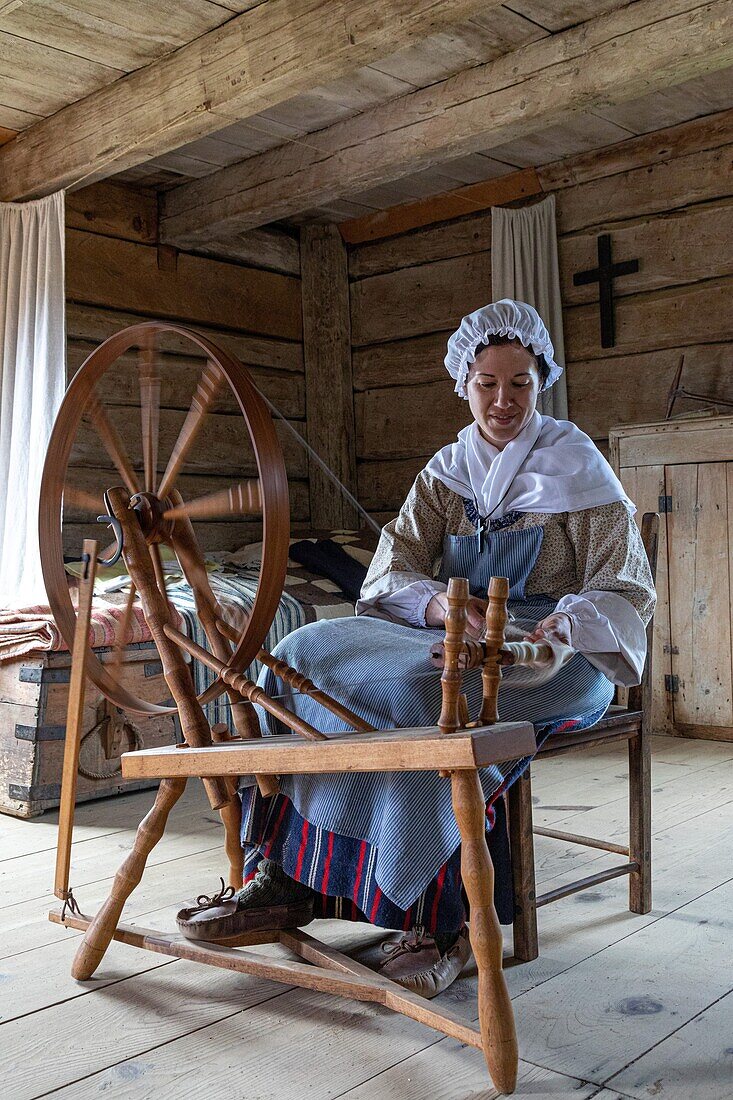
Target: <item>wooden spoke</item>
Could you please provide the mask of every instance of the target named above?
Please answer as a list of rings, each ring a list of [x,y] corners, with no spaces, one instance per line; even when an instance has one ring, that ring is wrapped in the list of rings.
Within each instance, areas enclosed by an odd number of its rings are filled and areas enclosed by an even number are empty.
[[[142,440],[145,486],[147,492],[154,493],[157,477],[160,410],[160,394],[161,384],[152,337],[149,336],[145,346],[139,350],[139,375],[141,400]]]
[[[196,519],[210,518],[225,515],[257,515],[262,513],[262,499],[259,480],[251,479],[226,489],[218,491],[172,507],[163,514],[163,518],[177,520],[185,518]]]
[[[64,509],[70,506],[85,511],[91,512],[96,515],[104,513],[104,505],[101,495],[96,497],[87,491],[67,483],[64,485],[63,494]]]
[[[164,498],[174,486],[176,479],[190,449],[201,429],[205,415],[209,410],[220,388],[222,377],[219,367],[214,363],[209,361],[203,371],[192,400],[190,408],[175,444],[158,490],[158,496]]]
[[[109,419],[96,393],[93,389],[89,394],[83,415],[91,421],[130,494],[139,493],[139,484],[131,463],[119,434]]]

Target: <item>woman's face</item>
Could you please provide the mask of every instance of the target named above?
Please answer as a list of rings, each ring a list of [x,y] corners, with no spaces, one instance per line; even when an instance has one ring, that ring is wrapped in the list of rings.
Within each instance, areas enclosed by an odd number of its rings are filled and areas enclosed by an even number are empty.
[[[515,437],[529,421],[535,409],[540,387],[539,371],[533,354],[520,343],[483,348],[470,368],[466,385],[470,409],[484,438],[500,450]]]

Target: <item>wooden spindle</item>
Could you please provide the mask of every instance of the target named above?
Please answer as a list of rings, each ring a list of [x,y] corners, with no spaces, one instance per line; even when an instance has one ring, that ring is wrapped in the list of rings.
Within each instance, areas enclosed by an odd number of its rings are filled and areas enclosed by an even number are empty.
[[[445,664],[441,678],[442,704],[438,725],[443,733],[451,733],[460,727],[459,699],[462,679],[462,673],[459,667],[459,656],[467,621],[467,605],[470,594],[469,584],[467,578],[451,578],[448,583],[447,596],[449,606],[445,618]]]
[[[367,722],[349,708],[320,689],[308,678],[264,649],[260,649],[255,658],[296,691],[312,698],[325,708],[349,724],[358,732],[374,732],[376,728]],[[217,625],[226,638],[235,643],[239,641],[240,633],[236,628],[222,619],[217,619]]]
[[[293,731],[310,740],[325,740],[327,736],[268,696],[266,692],[251,680],[228,666],[171,625],[165,625],[164,630],[167,637],[178,644],[182,649],[213,670],[226,685],[233,688],[251,702],[261,706]]]
[[[492,576],[488,591],[488,604],[486,612],[486,636],[485,641],[486,653],[482,669],[482,683],[483,699],[478,721],[480,725],[492,724],[498,721],[498,694],[501,676],[500,665],[500,651],[504,643],[504,633],[507,621],[507,604],[509,589],[509,582],[507,578]]]

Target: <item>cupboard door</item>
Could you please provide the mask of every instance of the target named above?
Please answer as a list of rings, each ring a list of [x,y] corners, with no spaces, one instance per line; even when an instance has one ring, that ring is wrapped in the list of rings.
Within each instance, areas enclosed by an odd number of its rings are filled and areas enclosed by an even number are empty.
[[[700,737],[733,736],[732,674],[731,665],[731,606],[728,495],[731,462],[669,466],[665,468],[666,494],[671,497],[672,510],[667,517],[671,638],[673,646],[672,671],[677,680],[672,697],[673,720],[681,732]]]
[[[672,715],[670,701],[664,678],[671,673],[669,599],[667,569],[667,538],[663,514],[660,521],[656,578],[657,602],[655,612],[652,655],[652,701],[651,728],[655,733],[672,733]],[[641,466],[621,470],[621,480],[630,498],[637,507],[635,518],[639,526],[644,512],[657,512],[659,508],[659,498],[665,494],[665,477],[664,466]]]

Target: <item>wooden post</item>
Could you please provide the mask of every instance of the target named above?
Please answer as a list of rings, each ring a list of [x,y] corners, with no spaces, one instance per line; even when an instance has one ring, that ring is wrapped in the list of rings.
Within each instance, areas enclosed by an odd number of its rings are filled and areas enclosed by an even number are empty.
[[[219,812],[225,829],[225,851],[229,861],[229,885],[238,890],[243,886],[243,877],[244,853],[240,838],[241,816],[241,801],[238,793],[236,777],[227,777],[226,781],[231,797],[230,802],[220,808]],[[213,742],[217,744],[228,742],[232,739],[228,726],[224,723],[213,725],[211,730]]]
[[[503,944],[502,933],[493,904],[494,872],[485,837],[485,802],[477,771],[473,770],[452,771],[452,793],[454,814],[461,834],[461,876],[470,906],[469,919],[470,942],[477,965],[479,985],[478,992],[479,1023],[487,1066],[497,1090],[504,1093],[511,1093],[515,1090],[518,1068],[518,1051],[513,1011],[502,969]]]
[[[305,225],[301,231],[301,277],[303,312],[303,330],[308,440],[316,452],[352,493],[356,491],[355,425],[351,353],[350,309],[346,251],[340,234],[335,225]],[[309,471],[311,525],[315,528],[331,529],[358,526],[358,520],[353,509],[316,463],[310,460]]]
[[[210,726],[196,697],[190,672],[179,647],[166,636],[164,629],[171,621],[171,610],[164,592],[159,589],[148,549],[136,515],[129,508],[129,495],[118,487],[109,490],[108,497],[113,512],[121,524],[124,542],[123,554],[128,571],[139,593],[145,617],[161,658],[163,673],[176,705],[185,739],[188,744],[198,746],[211,744]],[[230,800],[223,780],[217,777],[203,780],[212,808],[217,809]]]
[[[514,906],[515,911],[513,925],[514,957],[521,961],[532,961],[539,956],[535,875],[531,778],[531,770],[528,766],[523,774],[510,786],[507,793],[513,886]]]
[[[193,592],[197,614],[202,625],[213,654],[227,664],[231,658],[231,646],[219,629],[218,622],[222,613],[210,586],[203,556],[191,522],[187,516],[179,515],[174,525],[171,543]],[[230,688],[227,692],[237,733],[245,739],[261,736],[259,724],[253,705]],[[279,790],[276,776],[257,776],[260,792],[266,797],[275,794]],[[175,507],[182,507],[183,499],[178,491],[173,489],[168,497]]]
[[[154,805],[140,824],[137,830],[133,848],[116,873],[110,894],[88,928],[72,964],[72,976],[79,981],[87,980],[92,976],[102,959],[117,927],[126,900],[141,880],[148,856],[162,836],[171,810],[185,790],[186,778],[178,779],[164,779],[159,786]]]
[[[98,542],[87,538],[83,544],[83,555],[84,569],[79,586],[77,617],[73,643],[63,764],[54,893],[61,901],[69,897],[69,873],[76,795],[77,778],[86,686],[86,658],[89,647],[89,633],[98,549]]]
[[[461,706],[460,702],[462,675],[459,665],[459,659],[467,618],[466,607],[470,593],[468,580],[464,578],[449,578],[447,596],[449,607],[445,617],[444,666],[441,677],[442,705],[438,725],[442,733],[452,733],[461,726]]]
[[[504,632],[507,620],[507,612],[506,607],[509,589],[508,578],[491,577],[488,593],[488,605],[486,613],[486,649],[482,672],[483,699],[478,724],[492,724],[498,721],[498,709],[497,704],[501,673],[499,663],[499,652],[504,642]]]

